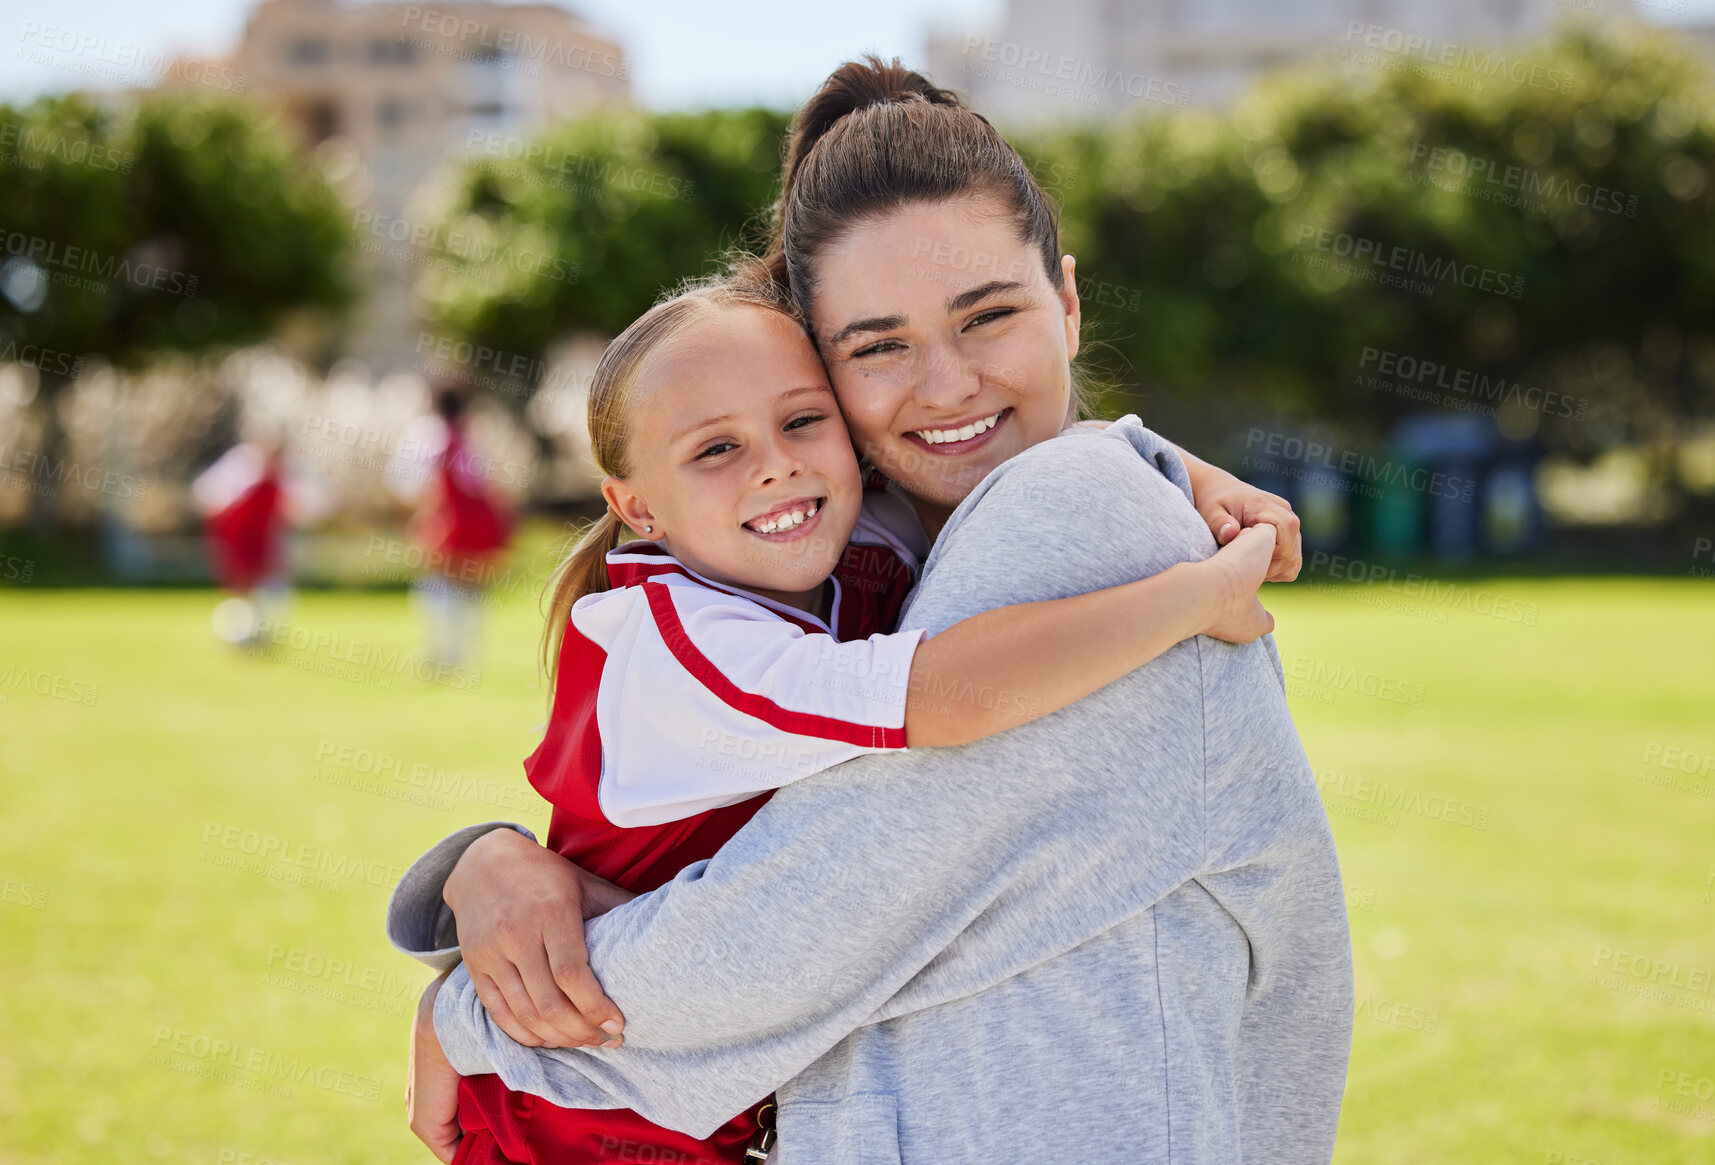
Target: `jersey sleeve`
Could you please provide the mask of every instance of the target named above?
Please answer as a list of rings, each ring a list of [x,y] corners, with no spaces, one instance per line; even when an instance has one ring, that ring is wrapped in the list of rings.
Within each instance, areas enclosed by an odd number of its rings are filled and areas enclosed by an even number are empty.
[[[602,750],[598,802],[606,819],[622,827],[654,825],[733,804],[860,755],[905,747],[904,717],[912,659],[925,633],[916,631],[839,642],[828,634],[811,634],[746,599],[703,588],[650,582],[582,600],[572,611],[573,626],[605,651],[596,708]]]

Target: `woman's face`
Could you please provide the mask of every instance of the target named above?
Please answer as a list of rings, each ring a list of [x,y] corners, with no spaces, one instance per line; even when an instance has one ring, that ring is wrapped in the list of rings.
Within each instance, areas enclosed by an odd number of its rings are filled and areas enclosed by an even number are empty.
[[[916,498],[931,532],[991,469],[1023,450],[1058,434],[1068,421],[1071,359],[1077,353],[1080,312],[1071,256],[1063,257],[1064,291],[1054,290],[1035,248],[1019,240],[1014,224],[998,202],[984,195],[914,204],[878,220],[860,224],[817,256],[811,320],[841,409],[859,452]]]

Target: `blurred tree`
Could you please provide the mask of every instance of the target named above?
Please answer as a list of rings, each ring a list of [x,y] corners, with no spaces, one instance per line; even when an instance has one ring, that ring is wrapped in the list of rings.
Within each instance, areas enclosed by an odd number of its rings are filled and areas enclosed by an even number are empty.
[[[256,341],[298,310],[336,312],[351,302],[349,218],[329,183],[293,153],[291,142],[255,107],[182,93],[143,96],[132,110],[111,111],[80,97],[42,98],[23,108],[0,105],[0,184],[7,192],[0,232],[0,359],[35,365],[49,420],[47,458],[54,456],[53,398],[72,378],[79,361],[94,357],[133,369],[164,350],[195,351]]]
[[[451,262],[425,271],[417,286],[429,322],[444,333],[511,353],[539,356],[556,337],[577,326],[615,335],[647,308],[664,288],[707,270],[726,247],[754,241],[747,233],[773,196],[787,115],[759,109],[648,116],[632,113],[594,115],[553,128],[519,159],[479,158],[448,174],[430,197],[428,211]]]
[[[1355,437],[1384,434],[1401,415],[1424,407],[1405,394],[1373,390],[1360,375],[1392,352],[1423,386],[1489,378],[1465,396],[1506,395],[1497,380],[1572,398],[1502,416],[1519,434],[1538,429],[1550,448],[1582,454],[1616,442],[1663,439],[1687,418],[1715,416],[1715,106],[1706,66],[1663,33],[1624,27],[1602,35],[1575,27],[1552,43],[1509,53],[1526,64],[1524,83],[1455,69],[1346,71],[1320,64],[1267,79],[1224,114],[1182,114],[1021,142],[1041,173],[1062,173],[1064,246],[1078,255],[1088,317],[1144,389],[1183,398],[1221,394],[1262,413],[1336,421]],[[1424,376],[1424,360],[1446,369]]]

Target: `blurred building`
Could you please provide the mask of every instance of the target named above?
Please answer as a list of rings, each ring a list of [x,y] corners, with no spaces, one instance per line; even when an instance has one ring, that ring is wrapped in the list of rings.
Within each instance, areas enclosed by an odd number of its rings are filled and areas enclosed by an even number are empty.
[[[1223,107],[1261,72],[1346,49],[1370,49],[1404,60],[1465,45],[1488,46],[1542,34],[1565,14],[1596,12],[1598,0],[1202,0],[1008,0],[1000,28],[980,33],[935,35],[928,44],[931,75],[940,84],[967,92],[985,113],[1009,124],[1033,120],[1098,120],[1172,108]]]
[[[520,159],[530,137],[544,124],[606,104],[630,102],[629,64],[619,44],[600,36],[577,14],[544,4],[511,6],[477,1],[434,4],[343,3],[338,0],[264,0],[252,11],[240,43],[222,64],[243,80],[245,91],[276,100],[307,150],[320,150],[346,169],[362,204],[353,221],[370,271],[366,300],[351,329],[351,353],[379,371],[411,364],[419,331],[411,307],[410,285],[425,266],[446,259],[449,243],[411,216],[411,197],[439,167],[467,156]]]

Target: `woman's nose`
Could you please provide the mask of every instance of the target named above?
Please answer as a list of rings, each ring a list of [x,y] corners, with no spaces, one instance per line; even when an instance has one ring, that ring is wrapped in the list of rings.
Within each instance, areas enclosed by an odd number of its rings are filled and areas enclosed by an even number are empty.
[[[981,388],[982,379],[979,365],[951,348],[944,346],[932,346],[927,353],[926,364],[919,376],[915,394],[920,403],[943,409],[952,407],[977,395]]]

